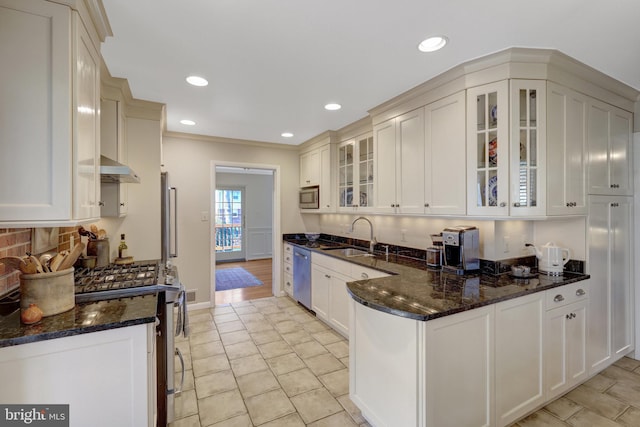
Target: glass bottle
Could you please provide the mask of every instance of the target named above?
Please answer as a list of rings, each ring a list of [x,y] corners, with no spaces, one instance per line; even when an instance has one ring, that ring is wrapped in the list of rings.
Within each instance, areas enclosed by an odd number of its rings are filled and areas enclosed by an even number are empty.
[[[125,241],[125,234],[121,234],[121,240],[118,249],[119,258],[123,258],[127,257],[128,246],[127,245]]]

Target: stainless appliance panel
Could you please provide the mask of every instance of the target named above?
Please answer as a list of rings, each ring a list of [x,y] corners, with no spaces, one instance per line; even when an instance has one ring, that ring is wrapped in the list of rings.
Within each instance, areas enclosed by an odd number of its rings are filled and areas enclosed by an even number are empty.
[[[295,300],[311,310],[311,255],[310,251],[298,247],[294,247],[293,268],[293,295]]]
[[[299,209],[319,209],[319,186],[313,186],[311,187],[304,187],[300,189],[299,194]]]

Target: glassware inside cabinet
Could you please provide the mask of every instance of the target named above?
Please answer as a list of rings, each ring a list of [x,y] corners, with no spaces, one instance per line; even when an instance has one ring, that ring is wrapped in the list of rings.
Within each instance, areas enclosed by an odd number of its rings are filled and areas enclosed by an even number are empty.
[[[518,172],[519,184],[517,202],[513,207],[533,207],[537,206],[537,175],[538,161],[537,154],[538,150],[537,117],[537,93],[535,89],[520,89],[518,93],[519,105],[519,142],[520,148],[519,153]]]
[[[476,166],[477,182],[477,206],[497,206],[498,194],[498,175],[497,170],[499,157],[497,132],[498,118],[497,92],[490,92],[490,93],[478,95],[476,99],[477,103],[477,125],[476,129],[477,151],[477,162]]]

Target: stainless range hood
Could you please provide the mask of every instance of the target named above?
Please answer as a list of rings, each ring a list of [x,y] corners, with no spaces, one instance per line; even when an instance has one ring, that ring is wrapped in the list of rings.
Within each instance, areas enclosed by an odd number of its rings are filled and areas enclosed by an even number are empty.
[[[124,165],[104,156],[100,156],[100,166],[101,182],[106,183],[139,183],[140,179],[136,173],[128,166]]]

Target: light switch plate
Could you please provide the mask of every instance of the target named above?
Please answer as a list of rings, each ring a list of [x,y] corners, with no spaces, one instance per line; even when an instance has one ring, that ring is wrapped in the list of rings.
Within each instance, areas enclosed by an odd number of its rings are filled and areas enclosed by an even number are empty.
[[[209,213],[206,211],[201,211],[201,221],[208,221],[209,219]]]

